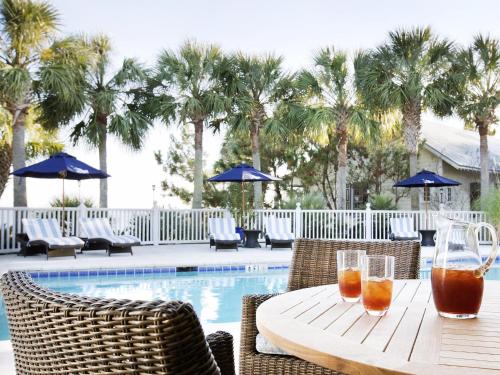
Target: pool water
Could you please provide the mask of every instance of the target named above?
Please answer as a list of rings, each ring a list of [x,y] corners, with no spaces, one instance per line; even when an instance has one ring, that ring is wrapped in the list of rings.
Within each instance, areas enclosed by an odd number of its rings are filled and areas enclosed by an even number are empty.
[[[194,307],[202,323],[226,323],[237,322],[241,320],[241,300],[243,295],[250,294],[263,294],[283,292],[286,288],[288,277],[288,270],[279,270],[262,273],[246,272],[216,272],[212,273],[184,272],[169,275],[161,274],[147,274],[140,276],[101,276],[36,278],[36,282],[48,288],[61,292],[95,297],[125,299],[150,300],[156,299],[169,300],[180,300],[191,303]],[[9,340],[8,326],[3,301],[0,299],[0,340]]]

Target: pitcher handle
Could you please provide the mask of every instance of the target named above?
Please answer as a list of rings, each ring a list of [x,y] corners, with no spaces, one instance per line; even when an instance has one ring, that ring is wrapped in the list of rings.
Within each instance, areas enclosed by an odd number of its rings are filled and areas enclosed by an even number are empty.
[[[490,224],[484,222],[480,222],[475,225],[475,233],[476,239],[482,226],[488,229],[491,235],[492,241],[492,247],[489,255],[486,261],[480,267],[476,269],[474,273],[476,277],[481,277],[488,271],[491,266],[495,261],[497,253],[497,245],[498,241],[496,233],[496,229]]]

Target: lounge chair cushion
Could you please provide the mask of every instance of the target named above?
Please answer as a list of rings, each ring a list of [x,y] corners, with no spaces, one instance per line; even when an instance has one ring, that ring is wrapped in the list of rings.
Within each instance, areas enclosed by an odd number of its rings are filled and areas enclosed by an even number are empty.
[[[40,241],[46,243],[49,248],[54,249],[54,248],[69,247],[80,248],[84,246],[84,242],[77,237],[70,236],[66,237],[63,237],[58,223],[55,218],[47,219],[27,219],[22,219],[23,227],[29,239],[29,243]]]
[[[397,218],[390,218],[390,222],[392,234],[395,239],[418,239],[419,235],[418,231],[415,231],[413,225],[413,221],[411,217],[401,217]]]
[[[216,241],[240,241],[241,239],[239,234],[235,230],[235,222],[234,218],[209,218],[209,226],[210,236]]]
[[[270,240],[290,241],[294,240],[295,237],[293,233],[291,233],[291,222],[289,218],[277,218],[274,216],[268,216],[266,223],[266,233]]]
[[[108,219],[100,218],[96,218],[92,219],[81,219],[80,222],[81,228],[81,232],[82,236],[91,239],[100,239],[104,240],[108,242],[113,246],[128,245],[137,245],[141,243],[140,239],[132,235],[115,235],[109,223]]]

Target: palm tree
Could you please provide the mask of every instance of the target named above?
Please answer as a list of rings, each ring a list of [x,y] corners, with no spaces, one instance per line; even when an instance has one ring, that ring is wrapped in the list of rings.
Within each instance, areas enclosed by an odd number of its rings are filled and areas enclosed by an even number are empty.
[[[202,208],[203,172],[203,132],[205,126],[219,128],[221,119],[230,104],[230,98],[224,95],[222,88],[225,73],[229,66],[229,61],[216,45],[203,45],[189,41],[180,47],[179,51],[165,50],[159,56],[154,74],[149,85],[150,96],[146,108],[167,123],[174,120],[183,125],[194,125],[194,144],[195,154],[192,208]]]
[[[376,135],[377,123],[368,117],[368,112],[357,103],[353,82],[349,70],[347,55],[332,48],[326,48],[319,51],[314,58],[314,68],[309,71],[305,70],[299,73],[297,80],[297,85],[305,94],[305,101],[307,105],[304,121],[306,127],[316,132],[326,133],[330,143],[334,142],[333,136],[336,136],[338,155],[336,185],[336,209],[346,209],[347,163],[348,141],[350,137],[362,136],[365,142]]]
[[[497,111],[500,105],[500,49],[499,40],[477,35],[470,47],[462,49],[457,53],[456,66],[457,88],[456,113],[469,125],[473,126],[479,131],[480,140],[481,197],[487,197],[490,182],[489,176],[488,136],[493,127],[498,121]]]
[[[26,119],[30,110],[38,106],[39,101],[48,91],[59,98],[54,110],[64,106],[75,106],[79,96],[74,95],[75,79],[71,66],[60,64],[55,65],[49,64],[41,66],[50,48],[50,43],[56,31],[58,20],[57,12],[49,2],[43,1],[19,0],[3,0],[0,4],[0,105],[10,113],[10,127],[12,131],[11,151],[7,150],[11,155],[14,169],[23,168],[26,162],[25,145],[25,127]],[[14,206],[27,206],[26,186],[23,178],[14,177]]]
[[[74,142],[83,140],[93,146],[98,148],[100,169],[107,173],[107,142],[108,134],[114,135],[124,144],[135,150],[140,149],[146,132],[152,125],[152,117],[141,107],[140,102],[147,79],[147,71],[143,66],[133,59],[125,58],[117,72],[111,72],[110,56],[111,46],[109,39],[103,35],[99,35],[88,41],[83,41],[90,53],[91,59],[85,70],[81,90],[84,100],[83,112],[73,108],[73,114],[83,114],[83,119],[74,126],[71,136]],[[100,207],[108,207],[108,198],[107,179],[100,179]]]
[[[253,167],[261,170],[261,158],[260,135],[262,130],[275,136],[286,131],[287,124],[283,120],[281,116],[287,112],[283,107],[293,95],[293,76],[286,74],[282,66],[283,58],[270,55],[262,57],[256,56],[250,56],[239,53],[234,57],[233,74],[234,81],[231,86],[234,91],[227,94],[231,97],[234,93],[234,100],[232,108],[228,117],[228,121],[232,131],[237,133],[250,135]],[[257,181],[254,185],[254,204],[256,209],[262,208],[262,183]]]
[[[364,103],[377,110],[399,110],[402,114],[404,142],[409,155],[410,175],[417,173],[417,158],[419,142],[421,138],[421,112],[431,108],[440,115],[449,113],[452,101],[446,90],[446,77],[451,69],[454,47],[452,43],[444,39],[436,38],[428,27],[405,30],[399,30],[390,33],[388,42],[374,50],[360,53],[356,58],[355,65],[356,87]],[[411,194],[411,203],[412,209],[418,209],[418,193],[415,189]]]

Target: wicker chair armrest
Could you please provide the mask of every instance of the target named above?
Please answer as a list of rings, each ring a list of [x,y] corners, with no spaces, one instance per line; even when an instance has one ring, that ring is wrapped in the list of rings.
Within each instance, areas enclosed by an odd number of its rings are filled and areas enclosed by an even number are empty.
[[[233,342],[233,337],[230,333],[222,331],[218,331],[207,336],[206,335],[206,339],[217,364],[220,370],[222,375],[235,375],[234,355]]]
[[[253,354],[257,353],[256,348],[256,337],[258,333],[256,325],[256,309],[265,301],[277,295],[278,294],[266,294],[262,295],[247,295],[243,296],[242,305],[241,337],[240,346],[240,357],[244,356],[247,352]]]

